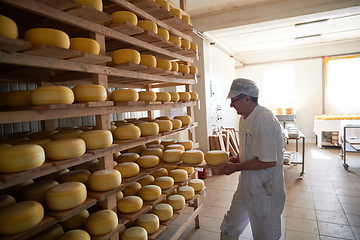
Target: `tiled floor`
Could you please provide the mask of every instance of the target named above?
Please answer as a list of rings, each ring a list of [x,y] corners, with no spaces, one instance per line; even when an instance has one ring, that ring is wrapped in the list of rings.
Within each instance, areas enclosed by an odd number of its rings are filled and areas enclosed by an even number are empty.
[[[291,240],[323,240],[346,239],[360,239],[360,153],[347,153],[347,162],[350,166],[347,172],[342,165],[342,160],[339,155],[341,148],[330,148],[318,149],[315,144],[308,143],[306,147],[305,170],[306,174],[301,181],[297,176],[301,171],[302,165],[285,165],[284,169],[287,198],[282,218],[282,239]],[[207,190],[201,201],[204,205],[201,215],[202,225],[198,230],[193,222],[181,236],[179,240],[219,240],[219,227],[223,217],[229,206],[238,181],[238,172],[229,176],[214,175],[205,179]],[[168,240],[173,234],[186,220],[192,212],[193,208],[188,208],[170,225],[168,229],[159,239]],[[239,240],[252,240],[252,235],[249,225]],[[293,150],[293,143],[289,143],[286,150]]]

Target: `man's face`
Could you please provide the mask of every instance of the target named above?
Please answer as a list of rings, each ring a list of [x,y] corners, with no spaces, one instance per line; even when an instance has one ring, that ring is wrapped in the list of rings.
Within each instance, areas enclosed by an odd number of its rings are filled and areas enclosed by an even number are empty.
[[[235,108],[235,109],[237,112],[237,114],[242,115],[242,110],[244,106],[243,103],[244,105],[244,100],[246,96],[247,95],[240,95],[233,98],[231,98],[230,108],[231,107]]]

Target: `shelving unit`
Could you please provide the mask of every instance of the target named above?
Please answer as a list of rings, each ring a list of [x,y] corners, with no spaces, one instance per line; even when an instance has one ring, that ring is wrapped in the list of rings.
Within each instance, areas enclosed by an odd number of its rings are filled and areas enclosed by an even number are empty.
[[[301,132],[299,130],[299,137],[295,138],[291,138],[288,136],[287,129],[285,129],[285,137],[287,141],[291,140],[295,140],[295,151],[291,151],[290,165],[291,164],[301,164],[302,166],[302,170],[298,175],[298,176],[301,180],[304,176],[305,172],[305,135]],[[299,148],[299,140],[302,140],[301,150],[302,149],[301,153],[300,155]]]
[[[0,37],[0,81],[7,82],[33,83],[38,86],[53,85],[72,85],[97,84],[106,87],[122,88],[151,89],[185,85],[187,91],[191,91],[191,85],[195,84],[196,76],[192,74],[185,74],[133,64],[110,65],[112,51],[123,48],[131,48],[137,50],[142,54],[152,54],[158,59],[176,60],[191,65],[197,53],[187,49],[180,48],[152,33],[141,29],[131,24],[113,25],[105,23],[111,19],[110,13],[121,10],[128,10],[133,12],[141,19],[153,20],[159,27],[168,29],[170,34],[192,41],[193,27],[187,24],[151,0],[103,0],[104,11],[101,12],[70,0],[0,0],[0,13],[11,18],[17,23],[21,37],[26,30],[37,27],[47,27],[54,28],[64,31],[71,37],[89,37],[99,42],[101,50],[99,55],[95,55],[46,45],[34,46],[23,40]],[[0,109],[0,124],[9,124],[33,121],[40,121],[43,131],[53,130],[55,126],[54,119],[62,119],[87,116],[95,116],[97,129],[111,130],[110,114],[145,111],[150,114],[155,110],[163,110],[177,108],[186,108],[189,115],[193,116],[193,107],[197,105],[197,101],[163,102],[120,102],[106,101],[104,102],[94,102]],[[196,122],[176,130],[134,140],[123,141],[115,140],[113,145],[107,148],[88,151],[81,157],[59,161],[46,161],[41,167],[22,172],[11,174],[0,174],[0,191],[6,191],[26,181],[44,176],[94,160],[99,159],[100,169],[109,169],[113,167],[113,154],[140,145],[185,131],[189,132],[189,139],[195,141],[195,135],[191,128],[198,126]],[[59,221],[64,221],[79,211],[90,207],[100,202],[102,207],[116,211],[116,201],[115,194],[123,189],[127,183],[126,179],[121,186],[110,191],[101,193],[89,191],[87,201],[77,209],[61,213],[54,213],[48,210],[46,217],[36,228],[16,236],[10,236],[5,239],[25,239],[51,226]],[[187,204],[195,208],[189,220],[196,219],[196,226],[200,227],[200,211],[202,207],[198,196],[202,193],[197,193],[196,198]],[[119,225],[114,231],[103,236],[92,236],[92,239],[119,239],[118,232],[121,226],[126,224],[129,220],[120,218]],[[155,239],[166,230],[167,225],[161,225],[160,231],[148,238]],[[172,239],[177,239],[186,228],[182,227]],[[148,170],[142,172],[138,177],[152,173]],[[153,171],[164,165],[160,163]]]
[[[346,162],[346,154],[347,152],[356,153],[360,153],[360,137],[350,137],[352,138],[347,137],[347,129],[360,129],[360,125],[345,125],[343,128],[343,134],[341,138],[341,153],[340,155],[343,160],[343,165],[346,170],[348,170],[349,166]]]

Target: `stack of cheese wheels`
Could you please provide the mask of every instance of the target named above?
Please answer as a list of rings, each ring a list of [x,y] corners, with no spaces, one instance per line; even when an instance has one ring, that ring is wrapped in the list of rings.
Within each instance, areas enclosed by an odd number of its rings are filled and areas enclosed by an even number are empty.
[[[173,209],[171,205],[166,203],[159,203],[152,208],[151,212],[157,215],[160,221],[166,221],[172,218],[173,214]]]
[[[141,59],[140,61],[140,65],[142,65],[150,67],[156,67],[157,65],[157,60],[155,56],[151,55],[141,54],[140,59]]]
[[[137,195],[138,191],[141,189],[142,185],[138,182],[132,182],[128,183],[122,191],[124,196],[133,196]]]
[[[175,183],[184,182],[187,180],[188,180],[188,174],[186,170],[182,169],[174,169],[169,172],[169,176],[173,178]]]
[[[111,94],[111,97],[113,101],[138,101],[139,97],[139,96],[138,92],[134,89],[116,89],[118,90],[114,90]]]
[[[16,203],[16,201],[14,197],[10,195],[0,195],[0,209],[5,207],[11,204]]]
[[[159,127],[157,123],[153,122],[146,122],[138,124],[139,129],[140,127],[141,132],[141,136],[148,136],[155,135],[159,133]]]
[[[161,148],[147,148],[143,150],[142,155],[143,156],[150,155],[154,155],[158,157],[160,159],[162,158],[163,152]]]
[[[198,100],[199,98],[199,97],[197,92],[190,92],[191,98],[191,100]]]
[[[198,70],[196,66],[189,66],[189,73],[192,74],[197,74],[198,72]]]
[[[42,205],[38,202],[34,201],[21,201],[23,202],[18,202],[7,206],[6,208],[2,208],[0,212],[0,235],[10,235],[20,233],[30,229],[40,223],[44,216],[44,209]]]
[[[80,229],[74,229],[69,231],[68,231],[59,236],[56,240],[91,240],[90,234],[85,231]]]
[[[166,149],[168,145],[174,144],[177,143],[177,140],[173,139],[165,139],[161,141],[161,143],[165,148]]]
[[[147,149],[146,148],[146,145],[144,144],[140,145],[132,148],[129,148],[127,151],[130,153],[139,153],[141,154],[143,150]]]
[[[172,61],[166,60],[157,60],[157,67],[160,68],[161,68],[167,71],[170,71],[172,67],[171,62]]]
[[[159,157],[154,155],[146,155],[138,158],[136,162],[141,168],[150,168],[154,167],[158,165],[160,160],[159,161]]]
[[[71,38],[70,41],[70,47],[68,48],[82,52],[85,52],[98,55],[100,52],[100,46],[98,42],[96,40],[88,38],[83,38],[77,37],[79,38]]]
[[[76,0],[74,1],[80,4],[83,4],[93,8],[99,11],[102,11],[103,9],[103,5],[102,0]]]
[[[181,140],[176,143],[179,144],[180,144],[184,146],[185,150],[189,150],[193,149],[193,141],[189,140]]]
[[[79,137],[85,141],[86,149],[98,149],[107,147],[111,146],[113,142],[113,138],[112,133],[108,130],[90,130],[92,131],[87,131],[82,133]]]
[[[33,90],[20,90],[18,91],[12,91],[5,94],[5,105],[8,107],[19,107],[32,106],[31,97]]]
[[[136,225],[144,228],[147,232],[147,234],[151,234],[155,232],[159,229],[160,224],[159,217],[156,215],[152,213],[148,213],[143,215],[142,215],[137,219],[135,223]]]
[[[74,101],[74,95],[73,91],[69,88],[64,86],[42,86],[33,90],[31,97],[31,101],[33,105],[43,105],[62,104],[72,104]]]
[[[171,121],[173,125],[173,129],[178,129],[182,127],[182,121],[179,119],[173,119],[169,120]]]
[[[138,21],[138,19],[136,15],[132,12],[128,11],[116,11],[111,14],[112,20],[111,18],[111,23],[117,23],[128,22],[134,25],[137,25]]]
[[[60,223],[64,230],[70,230],[80,228],[85,225],[86,220],[89,216],[89,213],[86,209],[82,211],[74,216],[63,222],[60,222]]]
[[[49,189],[46,193],[46,204],[50,210],[60,211],[67,210],[72,208],[77,207],[82,204],[86,200],[87,194],[86,187],[83,183],[77,182],[66,182],[68,183],[63,183],[55,186]]]
[[[195,196],[195,192],[193,187],[189,186],[182,186],[177,189],[177,194],[181,195],[186,199],[184,200],[189,200],[193,198]]]
[[[171,96],[169,92],[157,92],[156,94],[157,96],[156,101],[167,102],[169,102],[171,100]]]
[[[164,151],[162,159],[164,162],[171,163],[177,163],[181,161],[181,155],[182,155],[184,151],[179,149],[169,149]]]
[[[45,146],[45,150],[46,158],[52,160],[60,160],[78,157],[83,155],[84,154],[86,150],[86,146],[84,140],[77,138],[68,138],[70,139],[55,140],[49,143]]]
[[[138,22],[137,26],[140,27],[146,31],[149,31],[154,33],[157,34],[158,30],[157,24],[154,22],[150,20],[142,20],[138,21]]]
[[[117,206],[118,210],[122,213],[133,213],[141,209],[143,205],[143,200],[138,196],[125,196],[117,202]]]
[[[45,153],[43,148],[38,145],[34,144],[28,144],[22,145],[12,146],[1,148],[0,155],[0,173],[11,173],[23,171],[39,167],[45,162]]]
[[[198,52],[198,45],[195,43],[191,43],[191,45],[190,49],[196,52]]]
[[[166,168],[160,168],[155,171],[150,174],[155,178],[155,179],[159,177],[166,176],[168,175],[168,172]]]
[[[138,51],[131,49],[121,49],[114,51],[112,55],[112,60],[114,64],[130,63],[139,64],[140,64],[141,59],[140,54]]]
[[[89,178],[89,186],[91,190],[96,191],[109,191],[121,185],[122,179],[120,172],[114,169],[106,169],[104,170],[100,170],[93,173],[91,175]]]
[[[190,41],[185,39],[181,39],[181,47],[186,49],[190,49],[191,45]]]
[[[113,134],[115,138],[115,139],[122,140],[136,139],[140,137],[141,135],[141,131],[139,127],[132,124],[125,124],[127,125],[122,125],[117,127],[114,131]]]
[[[171,96],[171,101],[176,102],[180,100],[180,97],[178,93],[176,92],[169,92]]]
[[[119,163],[130,162],[136,162],[136,160],[140,157],[139,154],[135,153],[123,153],[115,160]]]
[[[64,233],[62,226],[60,224],[56,224],[52,226],[31,237],[27,239],[31,240],[35,240],[50,239],[56,239]]]
[[[175,116],[174,119],[178,119],[182,121],[182,126],[187,125],[191,123],[192,123],[192,119],[191,116],[187,115],[182,115],[184,116]]]
[[[182,73],[189,74],[190,72],[190,67],[187,65],[179,64],[179,72]]]
[[[158,28],[158,33],[156,33],[164,39],[168,41],[170,37],[169,31],[167,29],[163,28]]]
[[[140,168],[139,165],[134,162],[125,162],[123,163],[119,163],[119,164],[115,166],[115,169],[119,171],[121,174],[122,178],[127,178],[132,177],[136,175],[140,172]]]
[[[0,15],[0,26],[1,24],[2,28],[0,28],[0,36],[7,37],[5,38],[17,39],[18,37],[18,28],[16,23],[11,19],[2,15]]]
[[[191,99],[191,97],[190,92],[178,92],[179,96],[181,101],[187,101]]]
[[[135,226],[136,227],[127,228],[121,236],[121,240],[148,240],[148,236],[147,232],[143,227]]]
[[[34,28],[25,32],[24,39],[32,43],[32,45],[46,44],[49,45],[68,49],[70,46],[70,40],[68,35],[64,32],[56,29],[46,28]]]
[[[209,165],[218,165],[221,163],[228,162],[229,158],[228,154],[226,151],[216,150],[211,150],[213,151],[208,151],[205,155],[205,162]]]
[[[185,149],[184,145],[180,144],[173,144],[166,146],[166,150],[173,149],[178,149],[184,151],[185,151]]]
[[[170,36],[169,39],[170,43],[171,42],[176,46],[180,47],[181,45],[181,39],[178,37],[174,36]]]
[[[167,132],[172,130],[173,129],[173,125],[171,121],[169,120],[157,120],[156,123],[158,124],[159,128],[159,132]]]
[[[181,159],[183,163],[188,164],[198,164],[202,163],[204,159],[204,155],[202,151],[200,150],[186,150],[182,155]]]
[[[162,190],[168,189],[174,186],[174,179],[172,177],[166,176],[161,176],[163,177],[159,177],[155,179],[154,184],[155,185],[159,186]]]
[[[171,62],[172,66],[171,71],[178,72],[179,68],[179,64],[176,62],[173,61]]]
[[[45,202],[45,196],[47,191],[51,188],[59,184],[57,181],[53,180],[42,180],[28,185],[21,189],[21,199],[24,200],[31,200],[39,202],[39,203],[44,204]]]
[[[91,235],[104,235],[111,232],[112,231],[118,226],[118,219],[117,215],[114,211],[106,209],[105,210],[101,210],[93,213],[88,217],[85,224],[85,228],[87,232]]]
[[[205,185],[204,181],[201,179],[191,179],[188,183],[189,186],[193,187],[193,188],[196,192],[200,191],[204,189]]]
[[[145,185],[147,186],[143,186],[138,192],[138,196],[139,196],[145,201],[152,201],[158,199],[161,195],[162,192],[160,187],[156,185]]]
[[[148,185],[153,184],[153,183],[155,180],[154,176],[153,176],[149,174],[150,175],[147,175],[136,181],[142,186],[142,187]]]
[[[74,129],[70,130],[64,130],[54,133],[51,138],[53,140],[58,140],[72,138],[78,138],[83,131],[79,129]]]
[[[105,101],[107,98],[107,93],[106,88],[100,85],[78,85],[80,86],[75,86],[72,90],[74,94],[75,102],[94,102]]]
[[[168,196],[166,200],[166,203],[170,204],[172,206],[173,210],[181,210],[185,205],[186,200],[185,199],[182,195],[175,194],[175,195]]]
[[[157,97],[157,96],[156,92],[152,91],[140,91],[142,92],[138,92],[139,97],[139,101],[156,101]]]

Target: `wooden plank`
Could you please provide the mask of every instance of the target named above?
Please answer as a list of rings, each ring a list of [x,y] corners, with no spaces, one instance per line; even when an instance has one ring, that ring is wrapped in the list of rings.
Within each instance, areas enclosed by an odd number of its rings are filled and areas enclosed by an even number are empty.
[[[104,107],[113,106],[114,104],[114,102],[112,101],[104,101],[100,102],[84,102],[84,106],[88,108],[99,107]]]
[[[168,226],[160,225],[158,230],[155,232],[149,235],[148,234],[148,239],[151,240],[159,239],[157,238],[166,231],[167,227]]]
[[[135,176],[126,178],[122,178],[122,182],[126,185],[128,183],[136,181],[142,178],[148,174],[145,172],[141,172]]]
[[[67,13],[77,16],[92,22],[102,24],[107,21],[109,21],[111,20],[111,16],[101,11],[99,11],[93,8],[83,4],[78,4],[77,6],[70,9],[66,10]]]
[[[154,206],[161,202],[166,198],[166,194],[161,194],[161,196],[159,198],[152,201],[143,201],[144,206],[145,205],[149,205],[153,207]]]
[[[120,230],[123,226],[124,225],[119,223],[117,227],[112,231],[109,233],[102,235],[91,235],[91,240],[107,240],[112,238],[113,236],[118,235]]]
[[[92,64],[101,64],[112,61],[112,59],[111,57],[102,55],[89,53],[85,52],[81,52],[80,56],[79,56],[68,58],[68,60],[79,62],[89,63]]]
[[[97,202],[96,200],[91,198],[87,198],[84,203],[83,203],[79,206],[71,209],[69,210],[61,211],[45,210],[45,214],[48,216],[55,218],[58,221],[64,222],[65,221],[79,213],[86,209],[87,209],[96,204]]]
[[[125,184],[121,184],[121,185],[113,189],[108,191],[100,192],[89,190],[88,191],[88,197],[96,199],[98,201],[102,201],[106,199],[110,196],[115,194],[120,191],[122,191],[125,187],[126,186]]]
[[[50,164],[58,169],[63,169],[67,168],[80,164],[93,160],[96,158],[95,156],[91,154],[85,153],[85,154],[79,157],[62,160],[46,160],[46,163],[50,163]]]
[[[63,48],[49,45],[45,44],[42,44],[38,45],[33,45],[32,48],[24,50],[23,52],[27,54],[45,57],[56,58],[60,59],[77,57],[81,56],[81,52],[76,50]]]
[[[222,133],[219,133],[218,138],[219,138],[220,150],[225,151],[226,151],[223,137]]]
[[[133,35],[134,38],[141,40],[145,42],[151,43],[153,42],[157,42],[161,41],[162,37],[157,34],[154,33],[150,31],[143,31],[145,32]]]
[[[116,23],[106,24],[104,25],[112,29],[122,33],[130,36],[132,35],[139,34],[144,32],[144,29],[141,28],[129,22],[118,22],[120,23]]]
[[[235,131],[232,128],[230,131],[230,141],[232,145],[233,146],[236,153],[239,153],[238,142],[237,140]]]
[[[0,50],[2,50],[12,52],[20,51],[31,48],[31,43],[23,40],[7,38],[7,37],[0,36]]]
[[[142,215],[148,212],[152,209],[152,206],[148,205],[143,205],[141,209],[138,211],[134,213],[118,213],[119,218],[125,219],[130,221],[134,221]]]
[[[123,63],[119,64],[116,64],[112,67],[117,68],[133,71],[137,71],[145,69],[147,69],[147,67],[146,66],[133,63]]]
[[[119,151],[119,145],[115,144],[113,144],[110,146],[105,148],[97,149],[87,149],[86,152],[87,153],[97,156],[100,156],[106,154],[110,154],[108,153],[112,154]]]
[[[52,7],[61,10],[65,10],[77,6],[77,2],[76,2],[72,0],[34,0],[36,1]]]

